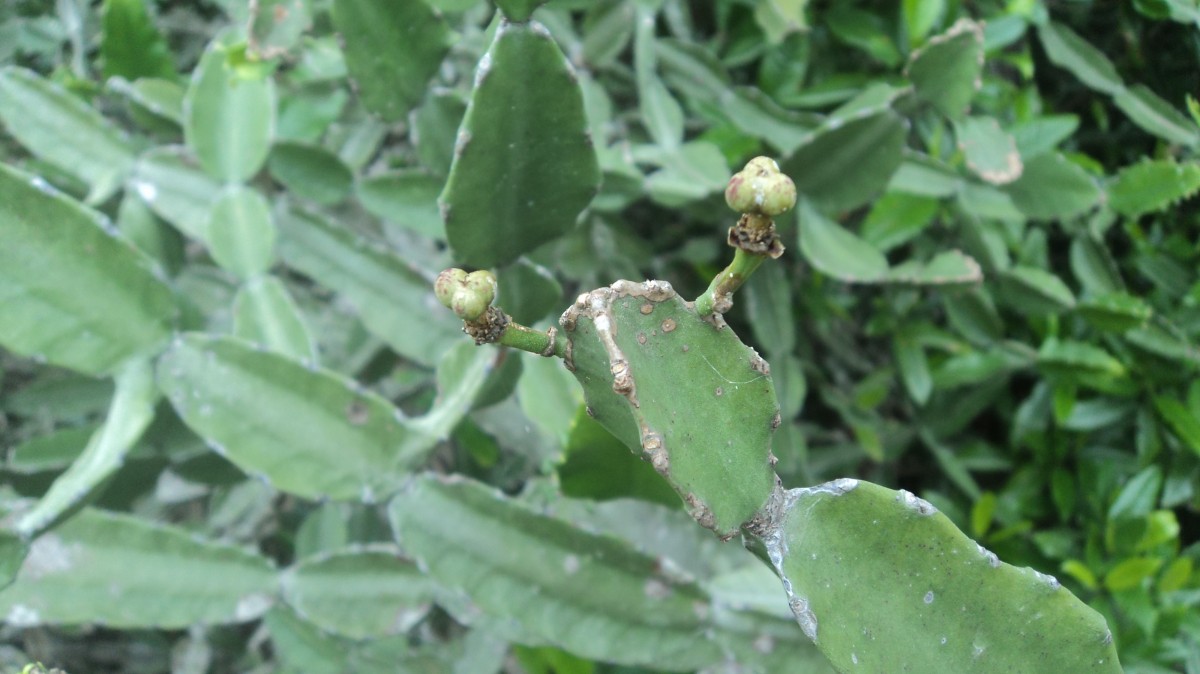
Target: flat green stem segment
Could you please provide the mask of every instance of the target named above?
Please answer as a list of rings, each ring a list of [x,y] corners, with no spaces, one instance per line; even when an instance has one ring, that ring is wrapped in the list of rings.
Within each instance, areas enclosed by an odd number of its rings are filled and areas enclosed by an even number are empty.
[[[767,259],[766,255],[751,253],[737,248],[733,261],[720,273],[713,280],[710,285],[702,295],[695,300],[695,312],[702,317],[708,316],[714,313],[716,307],[724,303],[736,290],[740,288],[763,261]]]
[[[159,360],[158,383],[184,422],[214,448],[247,473],[261,476],[277,489],[308,498],[357,499],[367,501],[392,493],[402,482],[404,470],[420,462],[435,440],[410,428],[394,407],[385,399],[332,372],[307,367],[281,355],[260,351],[238,339],[188,333],[180,338]],[[256,413],[245,414],[252,404]]]
[[[391,502],[388,511],[397,538],[439,585],[462,593],[487,616],[499,619],[520,641],[555,644],[585,658],[682,670],[698,670],[721,659],[721,648],[705,633],[710,599],[700,585],[665,571],[659,559],[634,550],[614,537],[596,534],[525,507],[478,483],[454,478],[419,477]]]
[[[583,386],[590,413],[630,449],[646,458],[679,494],[696,520],[722,537],[732,536],[765,505],[775,484],[770,449],[772,431],[779,422],[778,407],[767,363],[728,328],[718,328],[704,319],[664,281],[620,282],[582,296],[559,321],[571,342],[565,361]]]
[[[910,494],[847,478],[811,488],[778,493],[778,528],[764,536],[767,551],[782,579],[796,620],[840,672],[964,672],[1009,674],[1043,672],[1122,672],[1111,636],[1103,618],[1049,576],[1005,564],[966,536],[930,504]]]
[[[501,23],[492,46],[479,63],[473,94],[457,137],[455,156],[440,202],[448,241],[458,262],[485,269],[508,264],[523,254],[570,231],[580,213],[593,198],[600,180],[600,172],[588,128],[580,85],[565,57],[546,29],[533,20],[528,23]]]
[[[358,86],[357,90],[365,108],[389,122],[400,120],[423,98],[429,79],[435,74],[451,44],[450,32],[443,18],[425,2],[391,2],[387,0],[336,0],[332,4],[332,18],[336,29],[343,37],[343,53],[348,71]]]
[[[0,345],[13,352],[91,375],[109,374],[134,355],[157,353],[168,339],[177,311],[173,293],[154,271],[150,259],[134,250],[102,214],[87,208],[48,185],[43,179],[0,165]]]
[[[41,625],[102,625],[119,629],[182,629],[194,624],[214,625],[255,621],[274,603],[278,588],[277,573],[269,559],[238,546],[203,540],[190,530],[147,522],[131,515],[84,509],[66,522],[34,540],[15,582],[0,593],[0,613],[8,626],[23,628]]]
[[[544,332],[533,329],[510,321],[498,343],[502,345],[511,347],[539,355],[563,358],[567,351],[567,339],[558,337],[556,329]]]
[[[154,408],[158,395],[151,363],[147,360],[130,360],[116,373],[114,397],[105,421],[91,436],[83,452],[68,469],[56,478],[44,495],[32,509],[21,517],[16,526],[18,532],[27,537],[35,535],[77,508],[85,498],[103,485],[123,465],[127,454],[154,418]]]

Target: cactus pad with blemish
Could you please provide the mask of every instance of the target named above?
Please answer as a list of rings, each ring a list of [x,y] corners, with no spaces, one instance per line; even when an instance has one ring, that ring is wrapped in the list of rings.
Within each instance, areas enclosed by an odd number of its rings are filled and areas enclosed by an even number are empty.
[[[622,442],[646,458],[684,500],[695,520],[724,537],[732,536],[767,502],[775,483],[770,446],[772,432],[779,422],[779,412],[767,363],[752,349],[741,342],[732,330],[701,318],[666,282],[619,282],[581,296],[559,321],[570,344],[566,363],[583,386],[590,413]]]

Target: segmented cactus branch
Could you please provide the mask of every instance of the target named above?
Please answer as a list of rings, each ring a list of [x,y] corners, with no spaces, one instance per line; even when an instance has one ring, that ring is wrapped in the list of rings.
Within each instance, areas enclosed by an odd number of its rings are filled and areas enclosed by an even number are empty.
[[[489,271],[479,271],[468,273],[461,269],[451,268],[440,273],[435,282],[435,294],[441,303],[463,320],[463,331],[474,339],[477,345],[492,343],[515,348],[548,357],[553,356],[561,358],[566,355],[566,342],[557,340],[557,329],[552,327],[544,332],[533,329],[515,322],[510,316],[498,308],[491,305],[497,289],[496,277]]]
[[[742,214],[738,222],[728,232],[727,243],[735,249],[735,256],[730,265],[715,277],[709,287],[695,302],[696,311],[702,318],[724,313],[732,307],[732,295],[766,258],[777,259],[783,254],[784,248],[778,236],[773,218],[793,208],[796,202],[796,190],[792,180],[780,172],[778,165],[768,157],[758,157],[748,162],[745,168],[731,178],[725,192],[726,202],[734,210]]]

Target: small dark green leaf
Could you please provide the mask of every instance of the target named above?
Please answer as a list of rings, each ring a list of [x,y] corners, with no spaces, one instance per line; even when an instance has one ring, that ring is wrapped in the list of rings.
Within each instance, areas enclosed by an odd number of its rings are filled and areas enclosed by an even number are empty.
[[[1019,209],[1032,219],[1066,219],[1080,215],[1097,205],[1102,194],[1094,179],[1081,168],[1058,153],[1047,153],[1029,160],[1020,178],[1005,187]]]
[[[862,9],[848,5],[839,5],[832,6],[825,16],[826,24],[832,33],[841,41],[863,51],[879,62],[889,67],[899,66],[902,58],[880,16]]]
[[[927,262],[910,260],[889,269],[883,281],[888,283],[933,286],[939,286],[961,284],[974,284],[983,280],[983,273],[978,263],[972,258],[956,250],[950,250],[939,254]]]
[[[783,265],[763,265],[748,282],[739,299],[744,296],[746,310],[759,345],[769,355],[790,353],[796,346],[796,327],[793,316],[791,280]]]
[[[971,290],[943,294],[943,303],[950,324],[962,335],[975,344],[984,345],[1000,340],[1004,334],[1004,324],[997,311],[990,295],[982,289],[976,288]]]
[[[884,188],[901,163],[907,124],[900,116],[890,110],[833,127],[825,126],[781,164],[782,171],[793,179],[798,192],[812,200],[818,209],[828,212],[844,211],[862,204]]]
[[[564,449],[564,461],[556,468],[564,495],[595,500],[608,500],[622,498],[635,498],[678,508],[679,498],[665,481],[657,474],[649,463],[634,454],[596,421],[587,416],[581,404],[576,408]]]
[[[863,239],[882,251],[887,251],[905,243],[918,235],[933,222],[939,208],[939,203],[936,199],[897,191],[886,193],[875,202],[863,223],[860,234]]]
[[[882,280],[888,272],[887,260],[880,251],[817,211],[807,199],[802,199],[798,207],[800,248],[806,259],[817,269],[834,278],[849,282],[870,282]]]
[[[999,273],[1001,298],[1017,310],[1030,315],[1051,314],[1073,309],[1076,303],[1074,295],[1062,280],[1050,273],[1038,268],[1019,266]]]
[[[1142,161],[1141,163],[1124,168],[1108,187],[1110,204],[1115,211],[1130,217],[1137,217],[1146,213],[1165,210],[1194,195],[1200,188],[1200,163],[1179,164],[1172,160]]]
[[[913,83],[917,96],[929,103],[942,114],[951,119],[960,119],[967,113],[972,97],[980,85],[980,78],[983,62],[983,26],[979,23],[964,19],[957,22],[944,34],[934,37],[923,47],[910,55],[906,73]],[[909,3],[904,5],[933,6],[939,3]]]
[[[99,424],[94,423],[81,426],[61,428],[50,433],[33,438],[11,448],[6,469],[19,474],[30,474],[46,471],[59,471],[68,467],[83,451]]]
[[[1200,131],[1195,123],[1157,95],[1143,84],[1137,84],[1114,95],[1113,103],[1120,109],[1136,124],[1146,131],[1172,143],[1193,147],[1200,143]]]
[[[529,358],[524,366],[522,375],[517,384],[517,395],[520,406],[526,417],[544,434],[559,446],[565,446],[574,427],[573,422],[576,410],[585,402],[583,394],[574,378],[558,360],[553,358]]]
[[[1049,372],[1062,375],[1077,374],[1097,374],[1117,377],[1125,375],[1126,371],[1122,363],[1100,348],[1087,343],[1062,340],[1051,337],[1044,342],[1038,352],[1038,366]]]
[[[349,193],[353,184],[353,176],[350,170],[336,155],[320,146],[295,142],[287,142],[274,144],[268,159],[268,168],[272,176],[281,183],[294,195],[326,206],[340,203]]]
[[[1011,130],[1021,157],[1028,159],[1053,150],[1061,142],[1072,135],[1079,126],[1079,118],[1074,115],[1051,115],[1036,118],[1018,125]]]
[[[1121,292],[1125,289],[1125,285],[1111,251],[1100,239],[1087,233],[1075,237],[1071,244],[1069,254],[1071,270],[1084,291],[1096,295],[1105,295]]]
[[[312,27],[311,0],[258,0],[251,7],[257,11],[249,20],[252,37],[252,45],[255,52],[265,58],[272,58],[295,47],[304,33]]]
[[[411,120],[414,130],[416,149],[422,166],[439,176],[447,175],[453,160],[458,130],[466,110],[466,103],[462,95],[457,92],[438,89],[430,89],[422,105],[412,113]]]
[[[560,50],[541,25],[534,22],[527,24],[502,24],[477,71],[475,89],[459,134],[460,144],[441,200],[448,239],[458,259],[475,267],[499,266],[571,230],[579,213],[593,198],[601,176],[588,132],[578,81]]]
[[[357,186],[359,200],[366,209],[387,223],[394,223],[404,228],[432,238],[445,239],[446,236],[437,201],[444,184],[443,180],[423,171],[401,170],[379,174],[360,180]]]
[[[1154,404],[1159,414],[1184,445],[1195,453],[1200,454],[1200,420],[1193,409],[1176,398],[1166,395],[1159,395],[1154,398]]]
[[[1154,324],[1150,324],[1144,327],[1131,330],[1122,335],[1127,341],[1140,349],[1157,356],[1190,365],[1200,364],[1200,353],[1190,341],[1179,335],[1177,331],[1169,331],[1160,326]]]
[[[1137,519],[1146,517],[1155,509],[1163,482],[1163,476],[1162,469],[1156,465],[1150,465],[1129,479],[1123,486],[1108,510],[1108,516],[1109,520],[1128,519]]]
[[[387,121],[393,122],[400,119],[422,99],[428,81],[436,71],[448,49],[450,33],[443,19],[424,2],[392,2],[388,0],[334,0],[332,10],[334,25],[341,35],[347,69],[357,84],[364,106]]]
[[[0,531],[0,592],[6,588],[14,581],[21,566],[28,552],[29,545],[19,537],[6,531]]]
[[[131,80],[147,77],[173,79],[177,77],[168,44],[147,12],[145,0],[105,0],[102,17],[102,31],[100,50],[105,77],[119,76]]]
[[[705,141],[693,141],[674,148],[660,156],[662,168],[647,177],[644,184],[646,192],[654,199],[665,206],[677,208],[689,203],[701,200],[723,190],[728,181],[730,173],[728,165],[719,148]]]
[[[1100,51],[1064,25],[1054,22],[1048,22],[1038,27],[1038,34],[1049,59],[1057,65],[1070,71],[1083,83],[1095,90],[1112,95],[1116,94],[1124,89],[1124,85],[1112,62]]]
[[[893,354],[905,388],[911,399],[919,405],[924,405],[928,400],[933,388],[933,382],[925,352],[922,346],[915,340],[911,334],[899,333],[892,339]]]
[[[532,325],[557,309],[560,313],[563,300],[563,288],[550,270],[524,260],[519,261],[501,270],[498,276],[499,292],[495,304],[501,307],[516,321],[525,325]]]
[[[1145,325],[1153,315],[1153,309],[1140,298],[1124,293],[1119,292],[1089,298],[1080,302],[1077,308],[1079,313],[1089,324],[1098,329],[1113,332],[1122,332]]]

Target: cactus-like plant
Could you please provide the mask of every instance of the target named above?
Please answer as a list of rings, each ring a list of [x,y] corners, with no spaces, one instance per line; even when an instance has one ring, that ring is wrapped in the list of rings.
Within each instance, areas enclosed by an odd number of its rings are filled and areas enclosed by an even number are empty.
[[[732,305],[732,295],[764,260],[782,255],[772,218],[796,205],[795,186],[771,158],[757,157],[731,178],[724,197],[740,218],[727,237],[735,258],[696,301],[684,301],[666,281],[619,281],[581,295],[546,333],[523,327],[492,305],[494,278],[486,271],[443,270],[435,285],[438,298],[464,320],[464,330],[480,344],[491,342],[560,358],[584,389],[588,414],[653,467],[675,490],[694,520],[726,540],[741,534],[747,546],[765,558],[777,572],[798,625],[839,671],[990,672],[1121,672],[1111,634],[1103,618],[1046,574],[1009,566],[964,535],[929,503],[913,495],[847,477],[812,487],[785,490],[775,472],[770,437],[781,421],[769,364],[736,336],[721,317]]]
[[[242,669],[307,672],[528,671],[862,672],[1118,671],[1183,671],[1200,636],[1194,526],[1200,406],[1194,203],[1200,188],[1200,106],[1179,87],[1195,58],[1184,39],[1137,51],[1168,22],[1195,23],[1181,2],[1131,4],[1114,33],[1087,12],[1025,3],[835,3],[651,0],[360,0],[175,3],[161,15],[150,0],[40,3],[1,13],[0,85],[0,601],[13,671],[33,661],[89,672],[96,638],[144,662],[237,662]],[[736,214],[719,231],[722,196]]]

